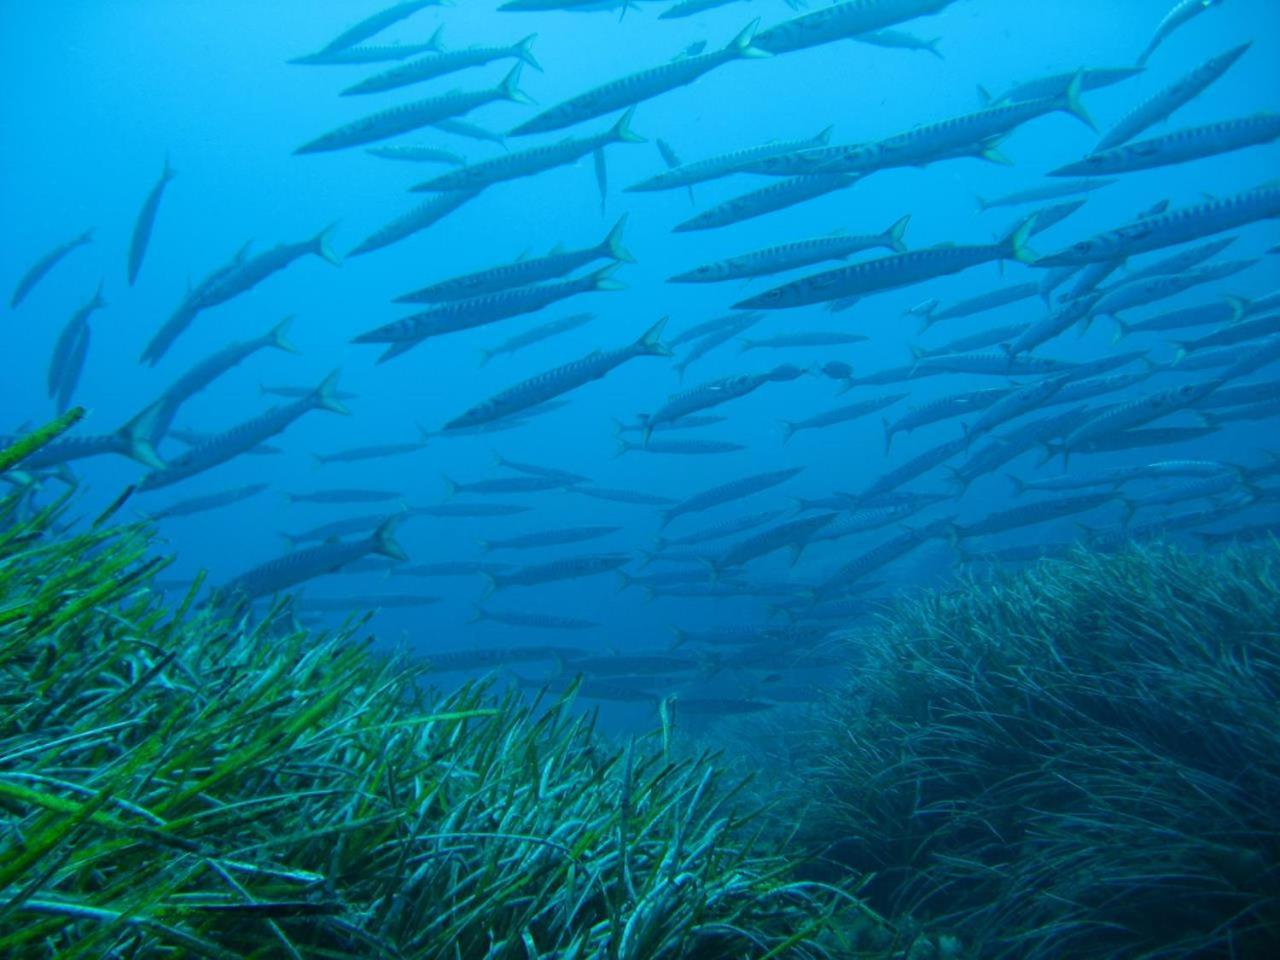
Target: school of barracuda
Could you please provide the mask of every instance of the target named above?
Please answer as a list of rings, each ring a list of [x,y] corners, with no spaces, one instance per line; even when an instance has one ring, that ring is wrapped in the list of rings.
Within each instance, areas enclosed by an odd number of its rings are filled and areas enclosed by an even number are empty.
[[[582,677],[581,696],[653,704],[676,689],[692,714],[767,711],[824,667],[823,637],[867,615],[913,579],[909,558],[931,545],[978,569],[1158,536],[1197,538],[1205,545],[1280,533],[1280,294],[1239,297],[1240,277],[1276,277],[1280,182],[1203,182],[1201,190],[1140,210],[1125,201],[1126,184],[1148,171],[1247,150],[1275,150],[1280,115],[1215,99],[1215,84],[1245,57],[1275,57],[1275,35],[1178,63],[1171,44],[1213,17],[1232,17],[1232,3],[1181,0],[1134,45],[1132,64],[1098,64],[977,92],[967,113],[913,117],[899,134],[861,143],[849,117],[797,140],[770,139],[742,112],[743,137],[718,155],[685,157],[645,122],[645,104],[725,68],[760,92],[805,49],[833,43],[878,45],[901,57],[945,58],[948,38],[931,34],[931,17],[984,0],[868,0],[769,6],[725,42],[697,44],[641,71],[581,82],[579,94],[534,108],[528,89],[543,69],[526,16],[611,10],[627,16],[616,40],[729,4],[732,0],[684,0],[662,7],[630,0],[509,0],[511,29],[491,43],[451,49],[431,24],[416,43],[381,43],[384,30],[409,28],[441,0],[409,0],[375,12],[315,51],[291,58],[297,70],[338,70],[337,93],[362,107],[358,120],[311,132],[294,163],[334,150],[363,150],[370,164],[425,167],[398,216],[338,254],[331,226],[212,263],[153,329],[139,363],[167,370],[169,385],[113,430],[75,432],[2,477],[35,507],[100,456],[128,457],[138,465],[129,503],[157,523],[218,509],[233,523],[237,506],[269,493],[326,512],[325,522],[304,529],[281,517],[284,553],[243,559],[244,571],[213,586],[210,603],[259,603],[295,591],[298,618],[331,623],[363,608],[409,609],[462,602],[476,620],[511,628],[510,645],[469,643],[468,629],[431,631],[423,651],[442,672],[545,665],[534,686]],[[335,267],[420,235],[491,188],[588,160],[601,198],[601,228],[592,236],[559,237],[551,220],[530,254],[454,276],[412,276],[388,293],[395,319],[348,331],[343,362],[414,364],[425,379],[438,361],[426,342],[485,326],[493,336],[480,361],[487,383],[505,355],[501,387],[450,398],[448,409],[405,404],[404,442],[368,444],[343,423],[330,450],[300,451],[288,445],[289,426],[315,411],[361,418],[337,368],[313,385],[289,385],[290,318],[272,320],[184,369],[170,353],[195,324],[216,323],[217,309],[313,256]],[[46,380],[51,412],[94,399],[79,394],[114,286],[147,282],[147,248],[166,236],[165,197],[187,187],[166,158],[128,237],[105,238],[70,223],[63,242],[30,260],[9,301],[18,318],[57,277],[59,262],[116,244],[105,284],[81,294],[53,333]],[[1005,196],[979,198],[969,228],[946,244],[913,245],[912,224],[930,217],[904,192],[895,222],[861,223],[846,202],[888,169],[947,170],[964,161],[1009,164],[1001,144],[1026,125],[1081,124],[1096,145],[1045,170],[1010,166]],[[688,195],[694,210],[667,230],[720,232],[797,204],[841,204],[858,229],[740,246],[731,257],[692,259],[669,277],[647,321],[627,328],[608,318],[629,267],[650,252],[628,246],[628,226],[648,216],[648,197],[666,190]],[[489,476],[454,476],[449,453],[455,437],[501,448],[504,433],[554,431],[556,410],[586,410],[637,478],[634,489],[597,484],[588,470],[498,457]],[[606,577],[653,599],[707,604],[707,619],[618,653],[609,638],[619,625],[585,618],[566,592],[557,612],[523,601],[531,587]],[[189,426],[183,407],[243,363],[263,370],[261,413],[202,432]],[[187,495],[183,485],[235,458],[287,455],[316,462],[284,488],[264,481]],[[723,463],[717,480],[676,492],[645,489],[648,457]],[[771,450],[733,436],[735,401],[760,391],[782,412]],[[424,563],[400,546],[397,530],[461,517],[477,542],[446,544]],[[630,364],[647,368],[647,404],[617,407],[597,383]],[[610,193],[605,157],[614,151],[651,151],[651,174]],[[861,345],[912,330],[911,354],[895,367],[868,368],[857,361]],[[1060,359],[1054,347],[1095,323],[1115,331],[1111,345],[1086,359]],[[988,289],[958,302],[939,302],[929,282],[965,271],[983,272]],[[1242,421],[1274,442],[1240,446],[1231,458],[1204,454],[1208,440]],[[997,472],[1009,477],[1005,504],[966,510],[970,485]],[[680,308],[688,284],[723,285],[723,310],[707,317]],[[562,350],[554,365],[518,367],[521,350],[558,339],[594,345]],[[803,410],[784,400],[797,382],[829,384],[829,401]],[[574,521],[576,497],[608,502],[617,522]],[[905,315],[876,308],[876,295],[909,287],[920,299]],[[739,350],[733,375],[699,378],[699,359]],[[1215,122],[1182,125],[1177,112],[1191,101],[1214,103]],[[1113,209],[1104,232],[1073,230],[1080,209]],[[507,104],[505,133],[469,119],[490,104]],[[1142,103],[1124,90],[1140,74],[1163,78]],[[448,497],[425,495],[422,474],[443,475]],[[851,444],[847,430],[873,422],[877,442]],[[802,474],[826,495],[789,497]],[[779,579],[776,553],[790,553],[792,567]],[[465,21],[464,5],[435,14]],[[443,595],[411,585],[445,582]]]

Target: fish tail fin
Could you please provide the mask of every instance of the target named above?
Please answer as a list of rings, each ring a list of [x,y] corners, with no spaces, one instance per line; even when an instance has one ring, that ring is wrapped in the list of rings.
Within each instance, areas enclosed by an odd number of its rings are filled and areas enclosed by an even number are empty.
[[[673,352],[669,346],[661,342],[660,337],[668,321],[668,317],[663,317],[642,334],[634,344],[637,353],[644,355],[663,356],[668,357],[673,356]]]
[[[477,603],[472,605],[472,615],[465,623],[472,624],[484,621],[489,619],[488,614],[481,604]]]
[[[1006,477],[1010,481],[1014,488],[1014,495],[1020,497],[1025,494],[1027,487],[1027,483],[1015,474],[1010,473],[1006,473]]]
[[[618,120],[610,132],[610,139],[615,142],[632,143],[640,143],[647,142],[646,138],[634,132],[630,125],[633,119],[636,107],[632,105]]]
[[[496,575],[486,572],[482,572],[482,576],[485,578],[486,584],[485,589],[480,599],[483,601],[493,594],[499,588],[499,584]]]
[[[903,242],[903,237],[912,216],[908,214],[900,218],[881,235],[881,246],[890,249],[896,253],[905,253],[907,248]]]
[[[720,579],[721,569],[713,558],[703,557],[698,561],[705,566],[708,572],[708,577],[711,584],[718,584]]]
[[[296,354],[301,352],[287,337],[288,329],[294,319],[294,315],[288,315],[278,322],[267,335],[267,345],[285,352]]]
[[[523,62],[517,62],[501,83],[498,89],[502,96],[508,100],[524,104],[533,104],[534,102],[529,96],[519,89],[519,82],[523,67]]]
[[[636,446],[622,437],[617,437],[617,448],[612,458],[616,459],[621,457],[628,452],[636,448]]]
[[[401,522],[402,516],[392,516],[383,521],[374,531],[371,538],[373,552],[397,561],[404,562],[408,560],[408,556],[393,536],[396,526]]]
[[[793,436],[797,431],[798,427],[796,422],[784,419],[779,421],[783,429],[783,443],[786,444]]]
[[[1003,259],[1009,259],[1028,264],[1034,263],[1039,257],[1036,253],[1025,245],[1034,228],[1037,216],[1033,215],[1020,222],[1001,242],[1008,247]]]
[[[1173,341],[1172,344],[1175,347],[1173,360],[1171,362],[1171,366],[1177,366],[1187,355],[1190,351],[1192,344],[1188,341]]]
[[[172,165],[170,157],[167,152],[164,159],[161,177],[162,181],[166,183],[176,178],[177,172]]]
[[[623,570],[616,571],[618,580],[618,584],[616,592],[621,593],[634,584],[634,578]]]
[[[1232,315],[1230,323],[1236,323],[1244,317],[1251,305],[1251,301],[1247,298],[1233,295],[1225,297],[1225,301],[1232,311]]]
[[[158,419],[164,408],[163,401],[159,401],[146,408],[122,426],[116,433],[122,444],[122,452],[132,459],[154,470],[162,470],[167,465],[154,448],[153,437]]]
[[[828,125],[813,138],[816,144],[823,145],[829,144],[834,128],[832,125]]]
[[[895,432],[891,423],[887,417],[882,417],[882,423],[884,439],[884,451],[886,455],[889,453],[893,437]]]
[[[946,60],[945,56],[941,51],[938,46],[941,41],[942,37],[937,37],[924,42],[924,48],[929,52],[941,60]]]
[[[623,214],[611,229],[600,245],[600,252],[605,256],[619,262],[635,263],[636,259],[626,248],[623,244],[623,233],[627,220],[627,215]]]
[[[1062,109],[1078,119],[1092,131],[1098,133],[1098,128],[1081,99],[1084,79],[1084,71],[1080,70],[1075,74],[1063,95]]]
[[[758,18],[747,25],[730,43],[726,50],[732,51],[733,55],[740,58],[767,58],[773,56],[770,52],[752,45],[760,20]]]
[[[93,309],[100,309],[109,305],[103,295],[104,285],[105,281],[100,279],[99,283],[95,291],[92,303]]]
[[[491,552],[493,548],[491,541],[484,539],[478,539],[477,543],[481,552],[486,553]]]
[[[1112,315],[1112,320],[1116,328],[1112,338],[1112,344],[1116,344],[1122,339],[1131,333],[1131,329],[1128,323],[1116,316]]]
[[[961,493],[967,490],[969,483],[968,481],[958,468],[947,465],[943,465],[943,469],[949,473],[948,481],[956,485]]]
[[[312,394],[312,399],[317,408],[343,415],[350,415],[350,410],[336,397],[336,386],[340,371],[334,370],[324,378]]]
[[[334,222],[328,225],[316,234],[311,241],[312,252],[333,266],[341,266],[342,260],[329,244],[330,236],[337,226]]]
[[[976,204],[980,212],[985,212],[992,207],[991,206],[990,202],[981,195],[974,192],[973,196]]]
[[[984,85],[978,83],[977,88],[977,92],[981,103],[985,106],[992,104],[994,102],[994,98]]]
[[[445,496],[446,500],[451,499],[459,492],[459,484],[447,475],[442,475],[442,480],[445,486]]]
[[[479,365],[482,367],[488,364],[491,359],[496,355],[497,351],[489,348],[481,348],[479,351],[480,356]]]
[[[515,47],[514,52],[517,58],[539,72],[543,72],[543,69],[534,55],[532,51],[532,44],[538,35],[534,33],[523,38]]]
[[[744,353],[758,346],[757,342],[747,337],[738,337],[739,347],[739,354]]]
[[[592,285],[591,289],[598,291],[615,291],[627,289],[624,284],[612,279],[612,275],[620,265],[615,261],[593,272],[590,276]]]
[[[286,550],[291,551],[295,550],[297,546],[297,541],[294,536],[286,532],[278,532],[278,535],[284,542]]]

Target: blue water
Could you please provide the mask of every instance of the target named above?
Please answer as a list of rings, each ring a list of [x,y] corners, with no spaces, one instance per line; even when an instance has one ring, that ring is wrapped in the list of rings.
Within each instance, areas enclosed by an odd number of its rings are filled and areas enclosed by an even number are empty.
[[[434,94],[496,84],[509,60],[372,97],[337,97],[338,90],[389,65],[295,66],[285,61],[318,48],[386,0],[320,4],[299,1],[178,4],[139,0],[126,3],[7,4],[0,14],[4,106],[0,290],[9,291],[39,254],[93,225],[97,239],[59,264],[16,311],[4,306],[3,428],[52,416],[43,385],[49,354],[65,320],[102,279],[109,307],[92,316],[93,344],[75,400],[90,408],[89,433],[116,428],[196,361],[229,341],[255,336],[289,313],[300,356],[260,352],[183,408],[177,426],[219,431],[266,409],[259,383],[310,385],[340,367],[342,388],[357,393],[349,419],[313,411],[277,439],[284,456],[244,456],[171,488],[134,497],[125,515],[241,484],[268,481],[272,491],[226,509],[160,524],[177,579],[206,568],[215,584],[282,551],[278,534],[378,508],[283,504],[279,491],[358,486],[400,490],[415,505],[444,499],[443,475],[463,481],[499,476],[492,453],[585,473],[597,484],[681,497],[736,476],[796,465],[808,468],[784,487],[671,524],[674,535],[732,516],[864,486],[908,457],[957,434],[957,420],[898,436],[886,458],[879,418],[801,433],[784,446],[779,423],[882,392],[909,391],[912,403],[1003,382],[997,377],[944,376],[836,395],[837,384],[821,375],[773,385],[718,409],[726,423],[673,436],[734,440],[747,451],[708,457],[614,456],[613,419],[632,421],[681,387],[666,359],[639,358],[570,396],[571,405],[510,432],[432,440],[422,451],[399,458],[315,469],[310,453],[414,439],[510,384],[600,347],[622,346],[664,315],[671,334],[724,311],[744,294],[743,284],[669,285],[664,278],[713,259],[830,232],[876,233],[909,212],[908,246],[986,242],[1017,218],[1019,208],[978,213],[973,198],[1034,186],[1046,170],[1086,155],[1095,136],[1063,113],[1032,121],[1001,144],[1012,168],[966,159],[878,173],[852,189],[719,230],[673,234],[670,228],[696,211],[767,182],[746,174],[696,186],[694,208],[683,190],[627,195],[620,188],[664,169],[652,139],[666,139],[686,161],[835,125],[833,143],[867,141],[981,107],[978,85],[997,91],[1047,73],[1131,63],[1170,4],[1167,0],[968,0],[901,28],[940,41],[944,58],[844,41],[763,60],[733,61],[685,87],[639,105],[633,127],[651,143],[608,147],[609,197],[602,213],[591,160],[491,188],[428,230],[336,269],[308,256],[246,295],[202,314],[155,369],[137,363],[142,348],[188,288],[251,239],[255,251],[309,236],[333,221],[340,253],[423,199],[405,188],[446,168],[378,160],[359,149],[294,157],[297,145],[367,112]],[[487,104],[466,119],[501,131],[594,84],[667,60],[698,39],[719,48],[756,16],[765,28],[795,15],[781,1],[764,0],[660,22],[655,2],[626,13],[504,13],[468,2],[419,12],[370,42],[419,42],[443,23],[448,47],[512,42],[531,32],[544,73],[526,70],[521,85],[540,105]],[[372,625],[382,638],[420,651],[555,642],[621,652],[668,647],[669,628],[761,622],[768,601],[752,596],[647,601],[638,590],[616,593],[612,576],[499,592],[493,605],[600,620],[600,631],[562,636],[466,622],[484,582],[368,576],[334,576],[308,586],[307,596],[424,592],[444,597],[426,610],[382,612]],[[412,311],[389,303],[395,294],[530,253],[596,243],[620,214],[629,213],[626,244],[640,261],[617,272],[626,291],[590,294],[528,316],[434,339],[386,365],[351,337]],[[848,361],[862,374],[908,362],[910,347],[1044,315],[1039,300],[941,324],[923,338],[903,310],[933,296],[946,303],[1036,276],[1031,266],[990,264],[950,277],[872,297],[835,316],[819,306],[773,313],[749,335],[847,328],[870,338],[856,347],[742,353],[729,343],[691,366],[682,386],[787,362]],[[1278,107],[1280,14],[1270,0],[1233,0],[1185,25],[1158,49],[1144,75],[1084,97],[1101,130],[1203,60],[1249,39],[1255,46],[1225,77],[1149,134]],[[480,558],[477,540],[561,526],[621,524],[626,530],[603,541],[494,558],[534,562],[559,554],[648,548],[658,529],[657,511],[553,492],[492,499],[534,507],[518,517],[471,520],[411,519],[397,535],[414,563]],[[1131,219],[1166,197],[1175,207],[1250,188],[1277,175],[1277,144],[1129,175],[1031,244],[1044,253]],[[1258,465],[1277,444],[1276,419],[1230,424],[1195,445],[1078,459],[1079,471],[1189,456]],[[749,581],[817,583],[851,557],[899,532],[893,527],[812,549],[794,568],[782,552],[750,564]],[[973,520],[1012,502],[1005,473],[1052,475],[1029,453],[923,516]],[[1037,355],[1080,360],[1140,346],[1166,361],[1173,351],[1159,336],[1112,343],[1106,319],[1038,348]],[[167,156],[175,168],[136,287],[125,285],[125,259],[135,215]],[[955,553],[938,539],[878,574],[887,595],[951,578]],[[76,512],[90,517],[145,471],[125,458],[101,457],[73,465],[87,491]],[[1133,314],[1134,319],[1227,295],[1258,296],[1280,287],[1275,255],[1226,281]],[[478,351],[540,322],[586,309],[597,315],[589,325],[481,367]],[[1076,519],[1104,528],[1120,521],[1113,508],[992,538],[991,546],[1077,536]],[[426,129],[390,142],[439,144],[479,161],[503,148]],[[1222,259],[1257,255],[1277,242],[1278,226],[1267,221],[1243,229]],[[604,129],[608,116],[563,131],[510,141],[514,149]],[[1133,395],[1206,374],[1163,374]],[[1240,515],[1251,522],[1276,517],[1273,499]],[[715,678],[718,695],[745,695],[736,677]],[[946,490],[937,470],[908,487]]]

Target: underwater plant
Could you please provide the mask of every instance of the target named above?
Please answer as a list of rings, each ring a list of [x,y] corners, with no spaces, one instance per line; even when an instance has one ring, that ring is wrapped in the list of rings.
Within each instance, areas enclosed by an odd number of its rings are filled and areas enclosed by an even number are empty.
[[[1275,957],[1280,949],[1280,543],[1194,556],[1167,545],[1135,546],[1110,557],[1079,548],[1067,556],[904,601],[865,629],[846,632],[839,641],[856,667],[799,739],[811,746],[798,761],[796,789],[808,807],[807,839],[825,847],[824,860],[873,878],[861,890],[872,906],[897,919],[908,916],[955,932],[983,958]]]
[[[142,525],[65,529],[65,501],[27,516],[12,497],[0,501],[0,955],[6,957],[573,958],[830,958],[846,956],[852,925],[888,944],[892,933],[845,891],[798,879],[782,852],[759,849],[750,818],[708,756],[676,761],[650,737],[610,746],[568,696],[534,706],[474,683],[444,697],[427,690],[425,669],[357,643],[358,618],[338,633],[313,635],[294,626],[283,601],[257,622],[194,604],[199,582],[176,610],[165,609],[148,583],[165,561],[153,555],[149,529]]]

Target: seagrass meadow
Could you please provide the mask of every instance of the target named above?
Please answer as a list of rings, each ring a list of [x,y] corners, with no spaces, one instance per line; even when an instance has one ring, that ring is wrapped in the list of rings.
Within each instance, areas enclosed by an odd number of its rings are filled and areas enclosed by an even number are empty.
[[[894,917],[910,916],[951,931],[989,958],[1264,958],[1280,956],[1280,543],[1194,555],[1166,545],[1130,546],[1110,556],[1079,547],[1068,556],[904,600],[871,626],[832,640],[856,664],[845,686],[804,729],[774,730],[772,743],[791,742],[791,788],[808,813],[806,829],[834,877],[846,870],[872,878],[861,890],[872,906]]]
[[[842,888],[797,877],[794,858],[765,843],[738,790],[705,754],[678,760],[659,735],[608,744],[570,697],[532,703],[470,684],[445,697],[426,693],[422,668],[369,652],[355,620],[343,631],[317,635],[295,628],[282,604],[262,618],[186,604],[167,610],[147,584],[160,566],[147,527],[73,523],[74,494],[32,513],[17,494],[0,501],[0,955],[9,958],[133,957],[448,958],[820,958],[933,956],[934,941],[906,939]],[[78,418],[76,412],[0,454],[6,470]]]

